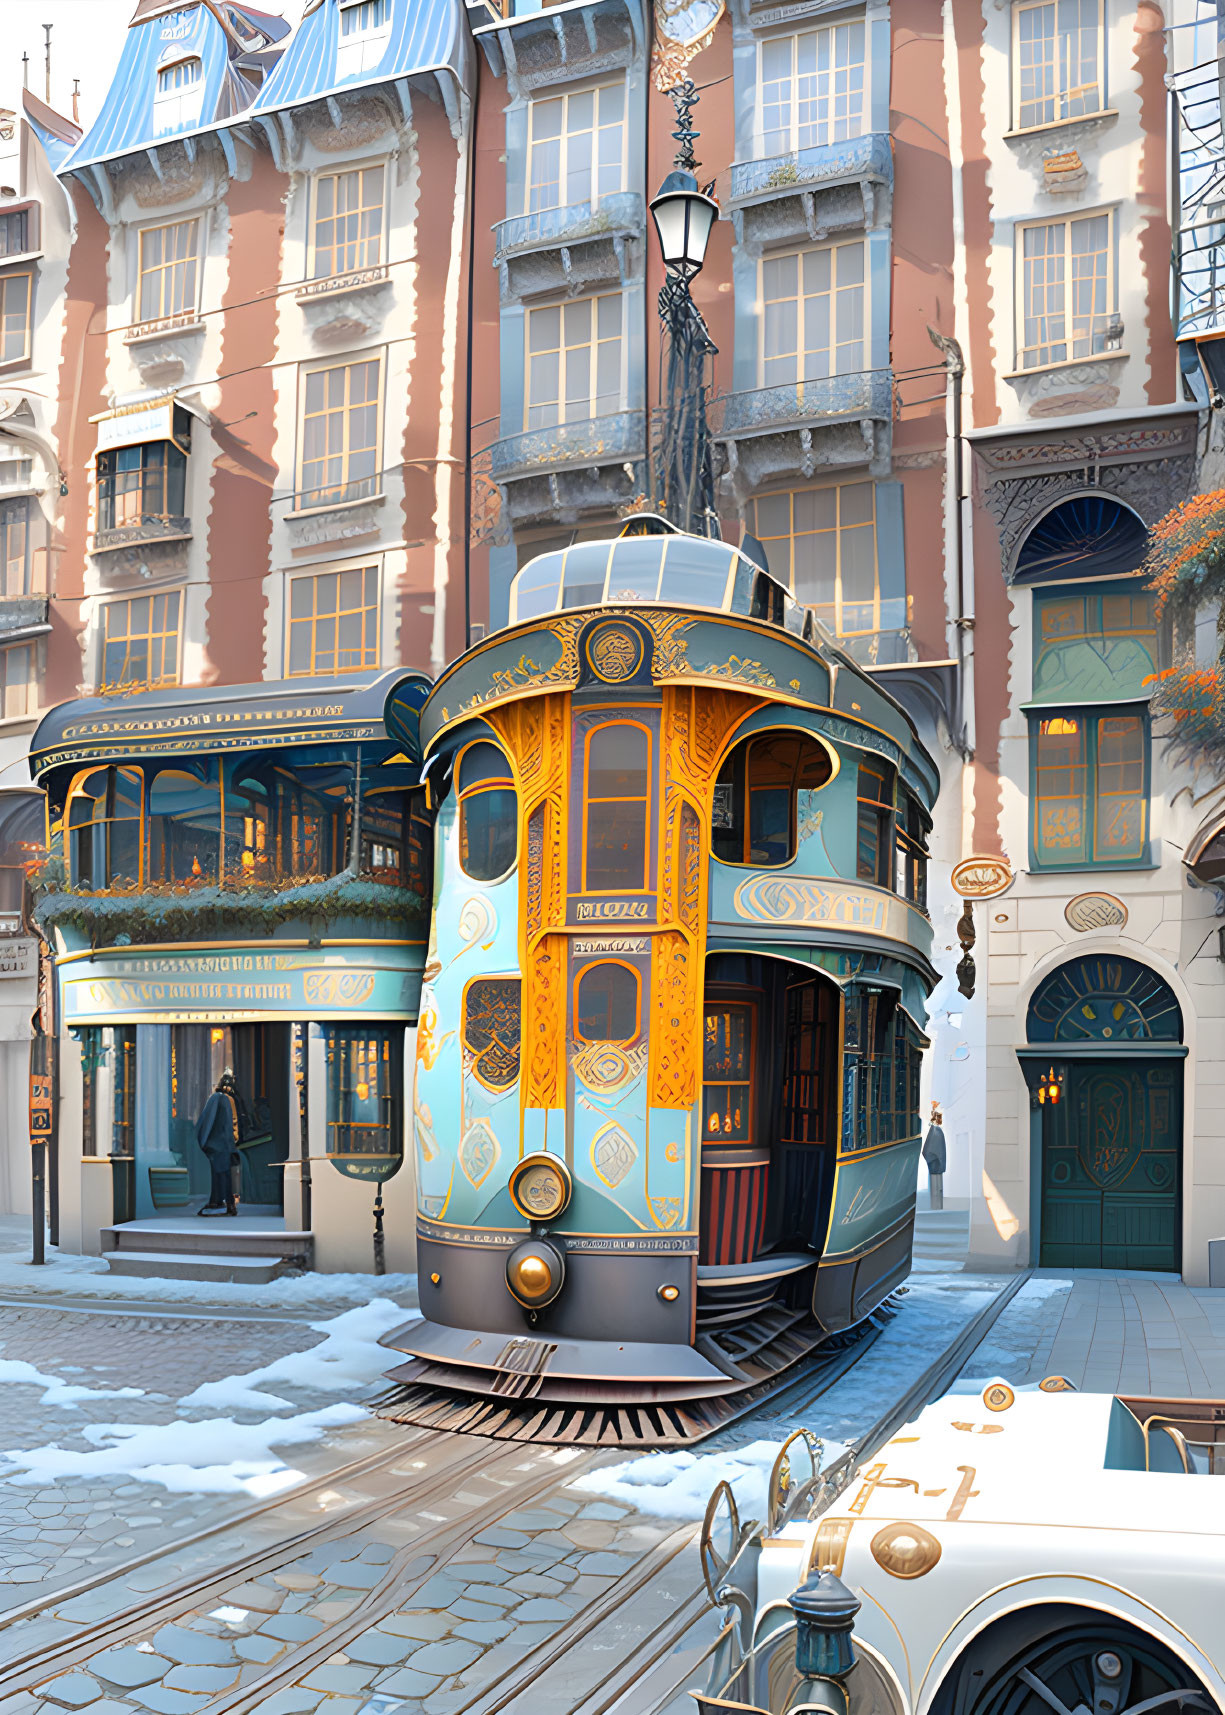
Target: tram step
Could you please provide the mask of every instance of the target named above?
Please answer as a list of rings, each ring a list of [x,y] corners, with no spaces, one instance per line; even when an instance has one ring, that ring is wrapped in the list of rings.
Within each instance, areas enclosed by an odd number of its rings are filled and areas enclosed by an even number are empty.
[[[216,1282],[243,1282],[249,1284],[264,1284],[274,1279],[290,1265],[280,1256],[223,1255],[180,1251],[136,1251],[124,1249],[104,1252],[110,1273],[119,1275]]]

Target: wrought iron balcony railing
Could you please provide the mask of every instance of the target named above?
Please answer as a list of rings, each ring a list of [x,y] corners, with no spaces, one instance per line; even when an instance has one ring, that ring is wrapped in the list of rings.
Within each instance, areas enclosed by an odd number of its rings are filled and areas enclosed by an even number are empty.
[[[882,133],[866,133],[856,138],[824,145],[819,145],[734,164],[731,169],[731,205],[760,200],[765,197],[853,182],[893,185],[893,163],[889,137]]]
[[[1176,336],[1184,339],[1225,330],[1225,169],[1222,150],[1225,144],[1218,62],[1215,58],[1177,73],[1170,81],[1177,109],[1178,197],[1174,259],[1176,282]]]
[[[645,209],[642,195],[629,191],[604,196],[597,200],[541,210],[503,220],[495,225],[495,264],[511,256],[601,239],[641,233],[645,230]]]
[[[329,508],[381,497],[381,477],[376,474],[347,482],[307,488],[297,492],[291,498],[290,511],[325,510]]]
[[[512,481],[566,467],[606,464],[642,459],[645,454],[645,423],[642,411],[628,411],[540,428],[500,440],[491,447],[491,476],[495,482]]]
[[[869,370],[725,394],[714,401],[711,415],[712,429],[718,438],[728,439],[796,428],[824,420],[890,421],[893,413],[893,378],[890,369]]]

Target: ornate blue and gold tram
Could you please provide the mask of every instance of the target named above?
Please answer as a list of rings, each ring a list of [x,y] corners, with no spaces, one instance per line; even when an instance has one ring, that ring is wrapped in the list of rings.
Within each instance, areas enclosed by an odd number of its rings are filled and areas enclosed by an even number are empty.
[[[498,1433],[562,1423],[565,1407],[621,1412],[621,1426],[650,1440],[712,1429],[737,1391],[762,1385],[826,1337],[865,1318],[909,1272],[920,1136],[919,1076],[932,930],[925,909],[926,839],[938,775],[904,711],[819,631],[785,591],[740,550],[638,519],[623,536],[540,555],[517,574],[510,627],[473,647],[438,680],[420,713],[420,738],[437,837],[434,909],[420,1015],[412,1112],[417,1172],[420,1321],[400,1331],[395,1416]]]

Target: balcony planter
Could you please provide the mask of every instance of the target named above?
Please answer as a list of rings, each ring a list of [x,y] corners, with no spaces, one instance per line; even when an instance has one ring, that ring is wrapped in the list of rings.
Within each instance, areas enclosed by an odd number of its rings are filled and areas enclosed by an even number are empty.
[[[399,930],[406,921],[423,922],[429,911],[429,900],[408,888],[370,882],[347,873],[319,881],[304,882],[278,889],[274,887],[220,888],[213,884],[100,893],[66,890],[41,878],[34,891],[41,896],[34,913],[37,926],[45,932],[56,930],[76,948],[202,940],[221,934],[247,938],[270,936],[294,924],[310,938],[371,935],[373,923]]]

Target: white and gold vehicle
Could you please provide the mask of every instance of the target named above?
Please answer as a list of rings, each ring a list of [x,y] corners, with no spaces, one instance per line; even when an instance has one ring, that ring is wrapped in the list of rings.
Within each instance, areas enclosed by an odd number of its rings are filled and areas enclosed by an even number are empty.
[[[1142,1399],[1078,1393],[1057,1377],[1023,1393],[998,1380],[976,1395],[947,1395],[906,1426],[847,1482],[821,1476],[819,1443],[805,1430],[791,1437],[774,1468],[765,1527],[742,1526],[726,1484],[712,1496],[701,1541],[708,1585],[726,1616],[707,1689],[697,1697],[705,1715],[720,1715],[735,1704],[779,1715],[801,1710],[871,1715],[1130,1715],[1161,1709],[1225,1710],[1225,1486],[1205,1479],[1225,1472],[1225,1402]]]

